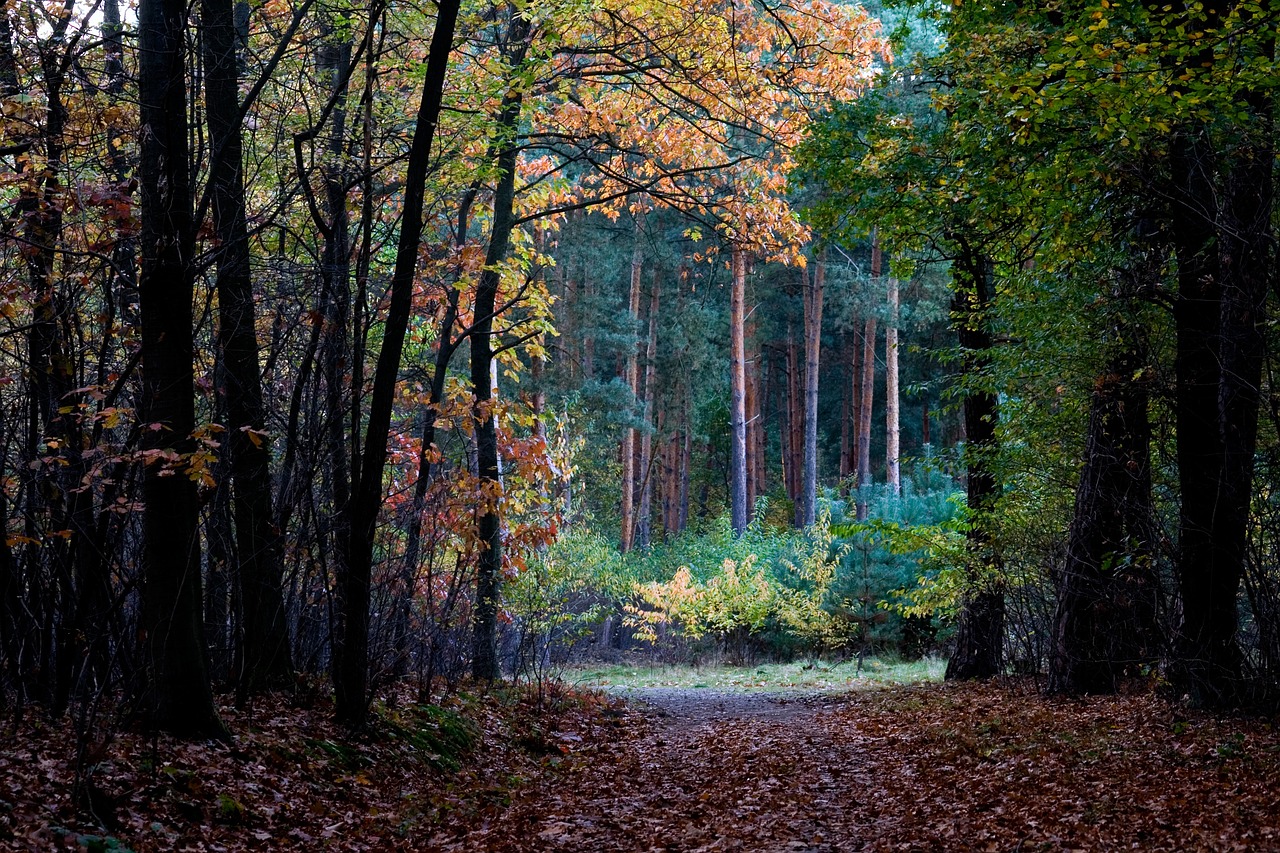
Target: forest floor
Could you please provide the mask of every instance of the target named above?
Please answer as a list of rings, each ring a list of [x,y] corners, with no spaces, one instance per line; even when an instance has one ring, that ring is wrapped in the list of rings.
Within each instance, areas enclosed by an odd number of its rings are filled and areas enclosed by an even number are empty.
[[[1075,700],[1044,699],[1029,680],[970,685],[925,684],[842,692],[803,690],[757,692],[673,687],[629,687],[625,701],[600,693],[500,691],[455,697],[444,707],[380,706],[372,735],[352,741],[333,728],[322,702],[307,708],[283,696],[250,710],[224,709],[235,744],[187,744],[125,732],[89,748],[87,782],[74,794],[74,733],[31,714],[0,731],[0,850],[181,850],[651,851],[1044,850],[1280,850],[1280,733],[1267,718],[1204,715],[1146,693]]]

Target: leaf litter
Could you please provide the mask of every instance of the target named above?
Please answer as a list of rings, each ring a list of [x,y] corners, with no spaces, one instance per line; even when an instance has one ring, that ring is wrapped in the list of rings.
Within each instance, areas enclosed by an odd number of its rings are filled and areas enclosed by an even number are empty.
[[[76,788],[72,727],[28,716],[0,734],[0,850],[195,850],[670,851],[1022,850],[1280,850],[1280,736],[1269,718],[1207,715],[1146,693],[1070,700],[1041,697],[1030,680],[993,683],[896,687],[836,695],[710,693],[703,691],[636,692],[628,706],[605,694],[562,692],[552,696],[508,690],[452,699],[444,708],[404,705],[379,708],[373,732],[355,739],[333,726],[323,703],[305,709],[280,696],[246,711],[224,710],[236,738],[232,746],[183,742],[126,732],[92,748],[87,783]]]

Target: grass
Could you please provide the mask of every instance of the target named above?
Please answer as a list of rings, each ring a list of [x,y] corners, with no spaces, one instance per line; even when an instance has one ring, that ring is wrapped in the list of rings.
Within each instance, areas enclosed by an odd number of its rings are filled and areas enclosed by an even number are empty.
[[[753,666],[710,665],[706,666],[617,664],[578,667],[564,672],[565,681],[583,687],[631,689],[653,687],[703,688],[722,691],[845,690],[887,685],[940,681],[946,662],[934,658],[905,662],[871,658],[864,661],[859,673],[857,661],[772,663]]]

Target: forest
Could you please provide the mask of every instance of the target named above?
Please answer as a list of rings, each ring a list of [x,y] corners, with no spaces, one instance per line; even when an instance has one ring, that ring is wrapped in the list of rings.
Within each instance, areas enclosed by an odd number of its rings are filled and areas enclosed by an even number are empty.
[[[1201,2],[838,0],[434,0],[8,0],[0,24],[0,849],[381,849],[406,836],[429,849],[1274,849],[1280,683],[1280,397],[1275,377],[1277,54],[1276,0]],[[991,777],[959,794],[917,799],[913,779],[969,769]],[[702,780],[742,778],[721,803]],[[850,794],[855,764],[876,781]]]

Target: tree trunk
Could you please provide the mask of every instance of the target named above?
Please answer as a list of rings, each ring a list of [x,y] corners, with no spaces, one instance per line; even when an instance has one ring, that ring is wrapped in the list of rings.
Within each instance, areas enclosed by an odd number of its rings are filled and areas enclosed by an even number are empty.
[[[899,289],[897,279],[890,276],[887,281],[889,319],[885,330],[886,352],[886,481],[895,498],[901,495],[900,463],[899,382],[898,322],[899,312]]]
[[[852,472],[853,450],[852,420],[855,409],[853,403],[852,383],[846,380],[841,385],[840,451],[838,473],[842,486]],[[849,372],[849,376],[856,377],[857,373],[851,334],[847,332],[841,335],[841,358]]]
[[[185,55],[186,4],[180,0],[141,0],[139,7],[138,89],[141,108],[140,170],[142,267],[140,281],[143,381],[139,403],[144,426],[141,449],[148,458],[143,481],[144,531],[141,631],[144,654],[143,704],[154,727],[183,736],[227,738],[228,734],[214,708],[202,627],[202,587],[196,486],[181,460],[195,448],[191,437],[195,427],[192,323],[194,272],[191,265],[194,232],[190,197]]]
[[[1149,372],[1143,330],[1120,320],[1111,338],[1114,351],[1091,396],[1084,465],[1076,494],[1074,514],[1068,537],[1065,565],[1055,579],[1058,595],[1047,688],[1052,692],[1071,694],[1114,692],[1124,668],[1151,659],[1154,633],[1156,580],[1151,564],[1154,529],[1149,452],[1150,432],[1147,411]]]
[[[290,683],[293,674],[282,591],[283,547],[279,531],[274,528],[271,494],[270,447],[267,441],[247,230],[242,151],[239,118],[236,21],[232,0],[202,0],[202,39],[205,57],[206,112],[213,154],[210,172],[214,226],[219,242],[217,251],[218,333],[227,419],[227,441],[232,479],[241,634],[237,679],[240,695]]]
[[[620,553],[629,553],[634,544],[635,522],[634,503],[637,477],[636,464],[636,446],[637,430],[629,425],[624,427],[620,453],[622,468],[620,515]],[[638,217],[635,222],[633,251],[631,256],[628,318],[634,329],[639,327],[639,316],[641,292],[641,278],[643,262],[643,220]],[[624,380],[633,399],[639,400],[638,349],[640,345],[637,340],[627,348],[624,372]]]
[[[1002,673],[1005,607],[1002,563],[988,533],[987,523],[1001,488],[993,470],[998,414],[996,394],[969,388],[963,399],[963,417],[966,434],[967,502],[970,515],[967,534],[968,562],[965,568],[965,589],[953,652],[944,675],[948,680],[986,678]],[[963,355],[962,368],[966,377],[979,376],[989,359],[992,339],[988,328],[991,298],[990,271],[986,259],[962,242],[960,255],[953,262],[953,285],[955,290],[952,314]]]
[[[730,487],[731,526],[735,535],[742,535],[748,527],[745,386],[745,297],[746,257],[744,250],[734,247],[731,260],[732,272],[730,303],[730,329],[731,367],[730,376],[731,398],[730,404],[731,438]]]
[[[637,529],[637,540],[640,548],[648,548],[651,543],[651,524],[653,481],[653,449],[656,388],[656,366],[661,282],[658,271],[655,267],[649,310],[643,389],[645,430],[641,437],[639,457],[640,499]]]
[[[867,491],[872,484],[870,444],[874,395],[876,331],[877,321],[873,315],[864,320],[861,385],[859,410],[858,463],[858,478],[857,519],[862,522],[868,516]],[[873,289],[878,289],[882,272],[882,252],[878,233],[873,230],[872,239],[870,275]]]
[[[817,486],[817,432],[822,318],[825,277],[825,258],[818,258],[811,278],[807,276],[804,291],[805,361],[804,429],[803,467],[801,497],[801,511],[798,520],[800,528],[812,526],[816,520]]]
[[[1174,186],[1173,232],[1178,263],[1179,290],[1174,312],[1177,329],[1176,394],[1177,453],[1182,500],[1176,569],[1182,617],[1176,636],[1171,680],[1200,706],[1226,706],[1238,703],[1241,657],[1236,638],[1238,626],[1237,597],[1245,560],[1265,330],[1265,300],[1271,268],[1272,150],[1270,143],[1247,145],[1216,161],[1205,130],[1184,128],[1175,134],[1170,176]],[[1269,127],[1269,98],[1247,91],[1241,99]],[[1224,187],[1214,185],[1215,171],[1223,175]]]
[[[360,475],[353,490],[345,546],[345,576],[342,600],[346,611],[342,635],[335,639],[335,715],[340,722],[352,728],[364,727],[368,710],[368,635],[370,588],[376,523],[383,497],[383,474],[399,367],[411,310],[412,294],[422,230],[425,187],[432,146],[440,112],[447,68],[459,6],[458,0],[440,0],[428,57],[417,119],[406,166],[404,207],[391,281],[382,344],[374,371],[374,381],[363,447]]]
[[[477,523],[480,546],[477,569],[477,588],[473,622],[472,675],[479,680],[492,680],[500,675],[497,647],[497,623],[502,557],[500,510],[495,498],[501,491],[497,438],[492,404],[493,322],[500,277],[497,267],[506,257],[514,227],[515,173],[518,154],[516,139],[523,102],[523,87],[512,86],[503,97],[496,132],[503,145],[497,160],[498,182],[495,190],[491,236],[484,269],[477,288],[471,334],[471,382],[475,400],[473,414],[481,495]],[[513,74],[522,66],[529,45],[530,23],[518,10],[513,15],[505,54]]]
[[[753,360],[754,368],[752,372],[755,391],[755,405],[750,414],[752,429],[751,463],[756,473],[754,477],[757,493],[762,495],[768,493],[767,410],[770,390],[768,380],[769,375],[763,343],[757,343],[756,355]],[[760,340],[757,332],[752,338]]]
[[[877,320],[870,316],[864,323],[861,368],[861,381],[858,420],[858,439],[857,443],[858,473],[857,520],[866,520],[868,512],[867,491],[872,484],[871,463],[871,430],[873,418],[875,375],[875,353]]]
[[[784,476],[788,498],[800,507],[803,435],[802,430],[803,418],[801,401],[800,358],[791,323],[788,321],[787,332],[786,368],[787,374],[786,397],[786,423],[782,441]]]

